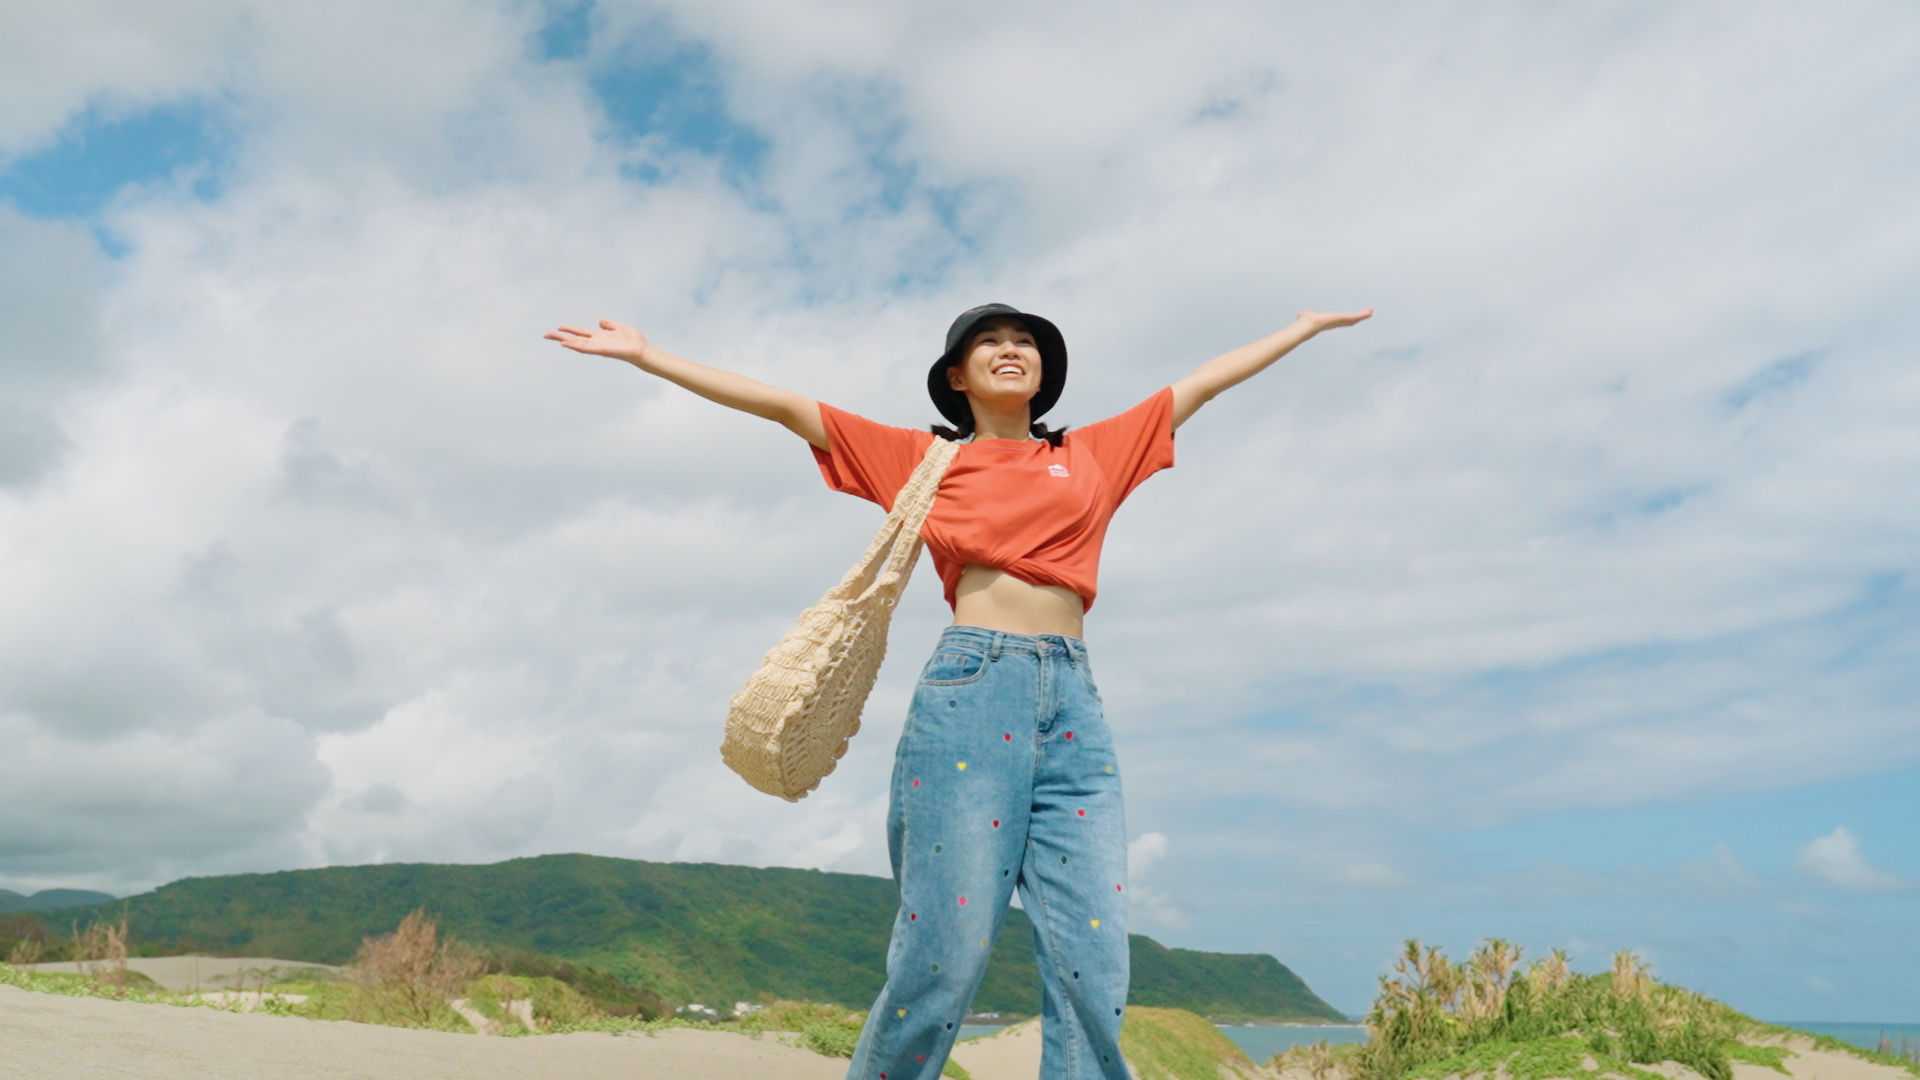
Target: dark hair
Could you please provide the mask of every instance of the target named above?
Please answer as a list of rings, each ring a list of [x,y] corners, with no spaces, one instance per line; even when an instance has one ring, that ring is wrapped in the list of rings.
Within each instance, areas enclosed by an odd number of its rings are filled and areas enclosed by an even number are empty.
[[[1030,433],[1034,438],[1043,439],[1056,448],[1060,447],[1068,427],[1051,428],[1041,421],[1034,421],[1030,426]],[[943,425],[932,425],[931,430],[935,435],[950,441],[963,441],[974,434],[974,425],[970,422],[957,429]]]

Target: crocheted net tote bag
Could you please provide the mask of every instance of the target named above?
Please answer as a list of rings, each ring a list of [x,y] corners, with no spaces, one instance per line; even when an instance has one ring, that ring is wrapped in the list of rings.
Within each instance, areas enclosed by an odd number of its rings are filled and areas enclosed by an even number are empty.
[[[820,601],[805,611],[732,700],[721,751],[724,762],[757,789],[795,802],[811,792],[834,768],[860,724],[861,714],[883,658],[892,611],[917,561],[922,543],[919,534],[942,478],[959,444],[937,436],[895,500],[894,506],[861,560]]]

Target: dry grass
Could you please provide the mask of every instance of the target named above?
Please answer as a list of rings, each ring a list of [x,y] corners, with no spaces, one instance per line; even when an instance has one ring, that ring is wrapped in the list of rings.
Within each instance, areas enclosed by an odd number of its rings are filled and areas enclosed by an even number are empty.
[[[1628,951],[1616,956],[1610,973],[1588,977],[1575,976],[1562,953],[1553,953],[1521,970],[1521,949],[1494,938],[1484,943],[1464,964],[1456,965],[1437,950],[1410,940],[1366,1019],[1371,1041],[1349,1055],[1331,1055],[1323,1070],[1351,1075],[1356,1080],[1398,1080],[1454,1065],[1469,1069],[1485,1067],[1492,1056],[1524,1054],[1526,1045],[1552,1043],[1562,1057],[1576,1049],[1624,1074],[1634,1065],[1676,1060],[1711,1080],[1731,1080],[1728,1048],[1750,1022],[1709,999],[1655,982],[1643,960]],[[1287,1064],[1314,1064],[1296,1055]]]
[[[352,1007],[368,1021],[424,1026],[452,1026],[450,1001],[460,995],[469,982],[481,974],[485,963],[473,951],[449,935],[443,938],[438,931],[437,920],[416,908],[390,934],[365,938],[348,970],[357,991]]]
[[[1297,1044],[1273,1056],[1267,1063],[1269,1067],[1284,1072],[1304,1072],[1314,1080],[1331,1080],[1349,1075],[1351,1058],[1361,1049],[1356,1045],[1347,1044],[1338,1049],[1323,1039],[1310,1043]]]
[[[15,939],[4,962],[13,966],[23,966],[38,963],[46,953],[46,940],[42,937],[29,936]]]
[[[125,992],[128,982],[128,918],[124,911],[118,923],[94,921],[83,931],[76,924],[73,930],[73,959],[80,970],[104,986],[118,992]]]

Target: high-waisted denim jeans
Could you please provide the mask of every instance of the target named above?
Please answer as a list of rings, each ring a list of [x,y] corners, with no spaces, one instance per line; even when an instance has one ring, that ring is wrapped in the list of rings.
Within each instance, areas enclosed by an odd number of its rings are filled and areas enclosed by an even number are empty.
[[[1042,988],[1043,1053],[1041,1075],[1046,1080],[1123,1080],[1128,1076],[1117,1042],[1128,989],[1128,946],[1125,915],[1126,848],[1120,776],[1083,640],[1055,635],[1021,635],[965,626],[948,626],[921,676],[899,744],[891,786],[888,841],[900,902],[887,957],[887,980],[867,1019],[847,1074],[851,1080],[930,1080],[940,1074],[983,973],[1014,888],[1034,927]]]

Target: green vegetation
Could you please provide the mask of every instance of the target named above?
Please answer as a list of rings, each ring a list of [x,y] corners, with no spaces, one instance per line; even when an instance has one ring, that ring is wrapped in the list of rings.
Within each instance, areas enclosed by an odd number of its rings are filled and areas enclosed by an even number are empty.
[[[1727,1047],[1728,1056],[1732,1061],[1767,1067],[1783,1074],[1789,1073],[1784,1064],[1790,1052],[1783,1047],[1773,1046],[1759,1046],[1740,1042],[1736,1042]]]
[[[1316,1080],[1421,1080],[1474,1074],[1523,1080],[1609,1076],[1640,1080],[1664,1080],[1662,1072],[1643,1067],[1675,1062],[1710,1080],[1732,1080],[1735,1061],[1785,1072],[1791,1049],[1765,1044],[1785,1034],[1812,1039],[1822,1048],[1898,1065],[1899,1059],[1865,1053],[1844,1043],[1762,1024],[1702,995],[1656,982],[1633,953],[1619,953],[1610,972],[1585,976],[1574,974],[1558,951],[1520,970],[1520,950],[1497,939],[1488,941],[1463,964],[1456,965],[1438,951],[1410,940],[1367,1017],[1371,1041],[1351,1046],[1305,1045],[1275,1057],[1272,1066],[1303,1071]]]
[[[146,1003],[166,1003],[173,997],[151,979],[129,971],[124,986],[114,986],[97,976],[75,973],[47,972],[28,970],[0,963],[0,984],[36,992],[77,997],[106,997]]]
[[[1255,1066],[1242,1050],[1207,1019],[1186,1010],[1136,1006],[1128,1006],[1120,1036],[1121,1050],[1136,1080],[1221,1080],[1223,1070],[1251,1072]]]
[[[1656,983],[1631,953],[1620,953],[1610,975],[1576,976],[1558,951],[1519,972],[1519,949],[1497,939],[1486,942],[1464,965],[1456,966],[1437,950],[1409,941],[1392,977],[1381,979],[1381,993],[1366,1021],[1376,1037],[1352,1055],[1357,1080],[1399,1080],[1501,1068],[1519,1078],[1600,1074],[1653,1077],[1632,1066],[1673,1060],[1712,1080],[1732,1080],[1730,1048],[1756,1025],[1725,1006],[1685,990]]]
[[[865,1007],[883,984],[886,944],[898,898],[890,879],[804,870],[697,864],[664,864],[580,855],[554,855],[481,866],[398,864],[186,879],[112,905],[131,911],[138,953],[252,954],[335,964],[347,962],[364,938],[391,929],[413,908],[430,908],[446,929],[503,963],[502,974],[551,975],[574,986],[608,1012],[619,994],[628,994],[632,1015],[658,1015],[664,1002],[700,1001],[720,1005],[767,996]],[[1171,950],[1137,934],[1131,938],[1135,1002],[1192,1009],[1225,1020],[1344,1020],[1274,958]],[[1038,1013],[1040,996],[1030,925],[1022,911],[1011,910],[973,1008],[1017,1016]],[[550,965],[571,965],[572,977],[529,969],[531,955]]]
[[[24,895],[10,890],[0,889],[0,915],[18,912],[43,911],[82,906],[97,906],[110,903],[115,899],[109,894],[86,890],[64,889],[43,890],[30,895]]]

